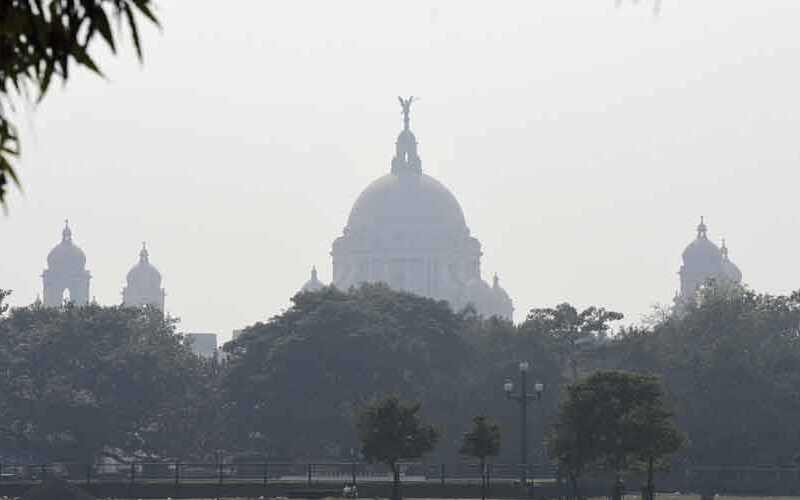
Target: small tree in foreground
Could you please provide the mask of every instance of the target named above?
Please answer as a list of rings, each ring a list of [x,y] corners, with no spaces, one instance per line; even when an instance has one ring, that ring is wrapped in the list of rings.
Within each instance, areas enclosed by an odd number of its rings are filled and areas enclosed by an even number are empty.
[[[626,414],[622,422],[623,433],[631,443],[634,450],[631,459],[634,463],[638,462],[646,471],[646,484],[644,494],[644,500],[655,500],[653,475],[655,467],[666,456],[678,450],[683,443],[683,438],[672,420],[672,414],[663,408],[660,400],[653,403],[638,406]]]
[[[638,464],[646,463],[648,472],[648,496],[653,495],[652,475],[654,463],[680,447],[682,439],[672,420],[672,415],[664,408],[663,393],[659,380],[655,377],[616,371],[599,371],[567,387],[567,398],[560,405],[558,418],[550,444],[550,455],[565,466],[573,484],[573,490],[578,498],[577,479],[583,467],[591,463],[598,463],[612,469],[616,474],[613,498],[617,500],[621,497],[621,473]]]
[[[474,416],[471,429],[464,435],[462,446],[458,453],[476,458],[479,460],[481,479],[481,485],[482,499],[485,500],[486,496],[486,458],[496,456],[500,450],[501,440],[501,433],[498,425],[489,421],[485,416]]]
[[[356,423],[362,454],[369,463],[378,462],[386,465],[391,469],[393,477],[392,500],[400,500],[400,473],[398,463],[401,460],[417,459],[434,448],[438,440],[438,432],[435,427],[423,424],[419,415],[420,403],[403,404],[394,394],[375,400],[360,412]]]

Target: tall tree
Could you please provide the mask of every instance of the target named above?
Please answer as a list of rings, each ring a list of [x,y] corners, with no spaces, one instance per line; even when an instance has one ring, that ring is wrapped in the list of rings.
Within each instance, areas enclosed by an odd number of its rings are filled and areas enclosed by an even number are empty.
[[[578,359],[580,345],[595,339],[604,339],[609,331],[611,322],[623,319],[623,315],[619,312],[611,311],[593,306],[580,311],[568,303],[562,303],[553,308],[532,309],[526,318],[527,327],[544,333],[552,337],[556,342],[563,358],[570,370],[572,381],[576,381],[579,375]]]
[[[487,483],[486,464],[487,457],[494,457],[500,452],[501,436],[500,428],[497,424],[492,422],[486,416],[475,416],[472,421],[472,427],[464,436],[460,453],[478,459],[481,477],[481,485],[482,499],[485,500]]]
[[[0,3],[0,205],[4,205],[9,181],[19,184],[12,161],[20,152],[18,133],[9,116],[11,104],[9,94],[13,91],[26,98],[31,89],[38,93],[38,100],[42,100],[50,88],[54,75],[66,83],[74,66],[83,67],[97,74],[102,73],[90,54],[97,40],[102,40],[115,53],[117,42],[109,17],[126,22],[136,51],[140,59],[142,54],[137,17],[141,15],[158,24],[151,8],[152,0],[87,0],[77,1],[43,0],[36,1],[8,0]]]
[[[367,461],[383,463],[391,470],[393,479],[392,486],[392,500],[401,500],[399,461],[417,459],[434,448],[438,440],[439,433],[434,426],[423,424],[420,415],[420,403],[403,404],[396,396],[390,395],[375,400],[359,413],[356,423],[362,453]]]

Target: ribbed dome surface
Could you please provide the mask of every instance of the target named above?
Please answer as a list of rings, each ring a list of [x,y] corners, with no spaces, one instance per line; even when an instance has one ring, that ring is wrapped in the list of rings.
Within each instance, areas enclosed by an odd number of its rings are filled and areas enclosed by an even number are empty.
[[[407,228],[411,229],[428,228],[443,232],[464,234],[468,233],[463,212],[456,198],[445,186],[435,179],[425,174],[406,173],[401,175],[387,174],[374,181],[361,193],[351,209],[347,225],[347,231],[378,230],[384,228],[400,229]]]

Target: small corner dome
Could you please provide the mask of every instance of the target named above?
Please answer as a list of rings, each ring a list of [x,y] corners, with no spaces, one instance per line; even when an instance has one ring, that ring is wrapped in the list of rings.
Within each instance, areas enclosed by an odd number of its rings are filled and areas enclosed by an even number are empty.
[[[86,262],[86,257],[81,248],[74,244],[72,240],[72,233],[67,221],[62,232],[62,241],[51,250],[47,257],[48,268],[53,269],[75,269],[84,270]]]
[[[432,177],[422,173],[410,175],[399,175],[389,173],[372,182],[359,196],[350,211],[347,224],[348,231],[397,229],[426,227],[441,232],[449,233],[468,234],[465,218],[461,207],[454,195],[441,183]]]
[[[742,273],[740,269],[733,262],[729,260],[724,260],[722,266],[723,264],[723,271],[726,277],[732,281],[736,283],[741,283],[742,279]]]
[[[318,279],[316,267],[312,267],[311,276],[309,280],[305,282],[300,291],[303,292],[315,292],[321,290],[325,285]]]
[[[162,279],[160,272],[149,262],[149,254],[144,243],[140,254],[140,259],[138,263],[131,268],[126,277],[128,284],[136,283],[138,284],[142,283],[160,286]]]
[[[501,286],[499,281],[499,277],[495,273],[493,280],[492,290],[494,294],[502,300],[506,300],[511,301],[510,297],[505,289]]]
[[[742,273],[738,266],[729,259],[728,250],[725,243],[724,238],[721,249],[722,261],[722,269],[724,274],[727,278],[735,283],[741,283],[742,279]]]

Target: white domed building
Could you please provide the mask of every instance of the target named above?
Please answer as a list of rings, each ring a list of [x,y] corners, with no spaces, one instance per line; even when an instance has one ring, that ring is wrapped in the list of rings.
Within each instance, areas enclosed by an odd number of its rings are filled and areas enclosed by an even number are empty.
[[[147,305],[151,305],[156,307],[163,312],[165,303],[165,292],[161,285],[162,281],[161,273],[149,262],[149,254],[144,242],[140,254],[140,259],[138,263],[131,268],[126,277],[127,286],[123,288],[122,294],[123,298],[123,305],[129,307],[137,307]]]
[[[321,290],[325,286],[318,278],[316,267],[312,267],[310,279],[302,286],[300,292],[315,292]]]
[[[470,232],[458,200],[441,182],[423,172],[416,139],[409,126],[410,107],[413,97],[402,101],[405,125],[398,137],[390,171],[373,182],[359,195],[352,208],[342,235],[333,242],[331,255],[333,259],[333,285],[344,290],[361,283],[383,282],[395,289],[433,298],[446,300],[457,310],[471,304],[482,315],[512,319],[513,303],[497,279],[491,287],[481,277],[481,244]]]
[[[721,283],[726,282],[740,284],[742,280],[742,274],[738,267],[731,261],[724,240],[721,248],[708,239],[707,228],[702,217],[697,228],[697,238],[687,246],[682,255],[683,264],[679,270],[680,282],[680,290],[675,299],[676,303],[693,299],[697,289],[711,280]]]
[[[91,276],[90,272],[86,269],[86,257],[83,251],[72,241],[72,233],[67,220],[62,233],[62,241],[51,250],[47,257],[47,269],[42,273],[43,285],[43,307],[61,307],[66,301],[78,305],[86,305],[89,301],[89,287]]]

